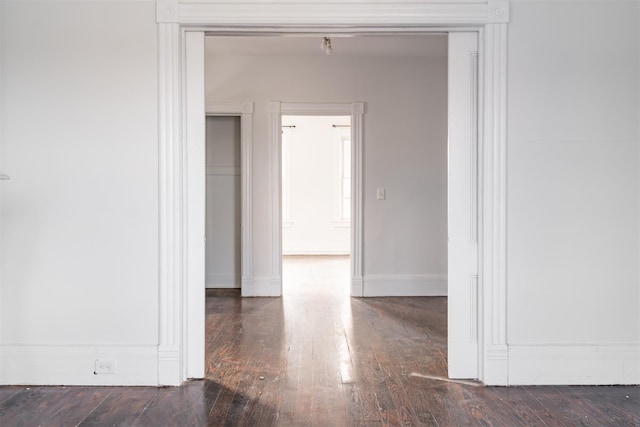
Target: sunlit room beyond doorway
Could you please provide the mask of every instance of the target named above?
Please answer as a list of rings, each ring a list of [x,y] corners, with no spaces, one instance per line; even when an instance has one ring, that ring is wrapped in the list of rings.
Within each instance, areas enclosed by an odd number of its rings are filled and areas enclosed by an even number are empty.
[[[281,165],[282,179],[282,230],[283,296],[331,296],[348,298],[350,290],[350,236],[351,214],[351,116],[307,116],[283,115],[282,120],[282,161]]]
[[[327,296],[335,298],[349,299],[350,255],[284,255],[283,260],[283,297],[314,297]]]

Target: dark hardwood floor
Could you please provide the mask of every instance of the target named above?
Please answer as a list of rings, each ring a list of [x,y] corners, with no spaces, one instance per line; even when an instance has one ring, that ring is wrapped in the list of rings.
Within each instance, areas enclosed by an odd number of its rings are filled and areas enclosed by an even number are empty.
[[[640,426],[640,387],[586,387],[582,386],[492,387],[443,381],[435,378],[446,377],[447,367],[446,337],[446,298],[383,298],[357,299],[348,297],[348,260],[329,256],[320,264],[307,257],[294,257],[285,263],[285,297],[241,299],[236,291],[208,291],[206,304],[207,340],[207,379],[189,382],[180,387],[40,387],[10,386],[0,387],[0,426],[192,426],[366,426],[389,425],[444,426]]]

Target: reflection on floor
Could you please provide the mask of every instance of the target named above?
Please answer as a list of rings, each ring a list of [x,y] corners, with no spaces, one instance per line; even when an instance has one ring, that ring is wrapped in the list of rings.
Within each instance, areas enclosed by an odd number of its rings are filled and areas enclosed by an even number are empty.
[[[212,412],[229,420],[247,422],[251,416],[261,425],[314,426],[388,425],[447,426],[480,425],[513,426],[530,425],[637,425],[640,421],[640,390],[630,387],[526,387],[498,388],[446,382],[420,376],[447,377],[446,329],[446,298],[349,298],[349,261],[343,257],[285,257],[283,268],[283,299],[208,299],[207,330],[215,330],[217,335],[209,337],[208,379],[227,388],[252,397],[264,406],[259,408],[233,405],[233,395],[221,395]]]
[[[419,388],[406,389],[407,384],[420,384],[426,381],[407,376],[412,372],[446,377],[446,298],[353,299],[349,297],[349,257],[285,257],[283,265],[283,299],[252,298],[239,300],[232,298],[208,298],[207,303],[207,330],[213,333],[208,337],[207,378],[229,389],[236,389],[245,395],[255,396],[267,406],[274,406],[276,419],[261,418],[259,422],[276,422],[280,425],[309,425],[338,426],[364,423],[401,422],[403,418],[419,424],[430,418],[428,411],[417,413],[409,403],[413,400],[421,401]],[[227,395],[219,403],[233,412],[232,395]]]
[[[485,387],[474,384],[459,384],[424,378],[418,375],[447,376],[446,333],[446,298],[349,298],[348,293],[348,259],[295,257],[284,261],[284,298],[241,298],[236,290],[208,291],[206,303],[206,380],[189,381],[180,387],[38,387],[10,386],[0,387],[0,426],[29,425],[226,426],[379,426],[383,425],[446,426],[518,426],[557,425],[640,426],[640,388],[633,387]]]
[[[311,298],[318,296],[330,297],[336,301],[347,303],[350,290],[350,256],[292,256],[283,256],[283,296],[294,298],[306,297]]]

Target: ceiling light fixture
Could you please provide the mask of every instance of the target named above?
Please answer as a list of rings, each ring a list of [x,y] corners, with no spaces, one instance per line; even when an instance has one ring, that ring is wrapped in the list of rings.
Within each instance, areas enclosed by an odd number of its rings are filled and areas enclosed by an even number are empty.
[[[325,52],[328,55],[332,55],[333,51],[331,40],[329,37],[324,37],[322,41],[320,46],[321,50]]]
[[[8,180],[11,178],[8,175],[2,172],[0,172],[0,180]]]

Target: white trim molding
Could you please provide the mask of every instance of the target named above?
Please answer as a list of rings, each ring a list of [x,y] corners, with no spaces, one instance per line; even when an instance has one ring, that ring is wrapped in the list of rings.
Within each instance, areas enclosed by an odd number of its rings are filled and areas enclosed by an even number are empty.
[[[185,358],[187,350],[183,345],[186,340],[182,331],[187,321],[183,308],[187,300],[184,273],[186,263],[184,250],[186,235],[183,213],[186,208],[183,188],[186,171],[183,164],[184,158],[184,144],[181,132],[183,126],[182,105],[183,88],[181,79],[183,63],[182,53],[182,37],[180,25],[170,23],[158,25],[159,135],[159,332],[158,355],[158,385],[178,385],[187,379]]]
[[[415,275],[364,275],[363,297],[426,296],[447,296],[447,275],[435,275],[431,274]]]
[[[569,345],[563,344],[509,344],[509,385],[636,385],[640,384],[640,345],[636,343],[594,343]]]
[[[205,343],[202,338],[205,334],[205,296],[202,289],[205,278],[206,199],[205,195],[206,191],[206,126],[204,110],[205,94],[204,58],[205,38],[203,32],[190,32],[185,34],[183,61],[184,67],[182,82],[184,90],[184,105],[185,125],[183,129],[186,148],[186,157],[185,164],[187,205],[184,210],[185,214],[186,240],[186,280],[185,285],[186,301],[185,314],[187,321],[186,346],[187,350],[186,369],[188,378],[199,378],[205,375]]]
[[[482,350],[480,358],[480,377],[485,383],[493,385],[508,385],[508,362],[506,306],[507,302],[506,289],[506,228],[507,116],[507,24],[487,24],[481,33],[480,54],[481,65],[480,76],[480,83],[481,120],[479,120],[481,176],[480,189],[482,203],[480,235],[480,264],[479,279],[481,288],[480,295],[479,313],[482,332],[479,337]]]
[[[231,116],[244,115],[242,114],[252,115],[254,109],[253,102],[215,102],[213,103],[206,103],[205,107],[206,115],[209,116],[223,116],[227,115]]]
[[[237,0],[233,2],[222,0],[164,0],[157,3],[157,20],[161,23],[176,23],[198,25],[206,24],[221,26],[256,26],[271,25],[287,27],[296,26],[310,27],[324,25],[364,27],[374,24],[404,26],[429,25],[437,26],[448,25],[480,25],[488,23],[509,22],[509,3],[505,0],[492,0],[485,2],[471,0],[454,2],[443,0],[425,1],[384,1],[370,2],[360,1],[330,2],[247,0]]]
[[[477,214],[478,208],[477,186],[478,182],[477,127],[478,106],[477,97],[477,80],[478,34],[473,32],[449,34],[448,41],[448,133],[447,203],[448,253],[447,257],[448,293],[447,305],[448,309],[447,333],[448,349],[448,374],[450,378],[477,378],[479,374],[477,327],[478,240]]]
[[[363,145],[364,119],[365,107],[364,103],[353,103],[351,113],[351,148],[352,152],[351,157],[351,190],[352,188],[351,210],[351,296],[358,297],[364,296],[364,283],[363,279],[364,271],[364,232],[363,193],[364,189],[363,185],[364,179],[363,172]]]
[[[191,348],[185,337],[187,329],[185,277],[188,259],[185,243],[187,229],[185,183],[188,166],[185,162],[185,143],[182,130],[185,126],[183,74],[184,70],[184,31],[197,31],[224,34],[270,33],[270,34],[331,32],[348,34],[450,31],[477,31],[480,35],[479,110],[480,180],[479,202],[481,206],[479,234],[480,242],[479,306],[480,379],[488,384],[508,384],[508,352],[506,337],[506,89],[507,23],[509,19],[509,3],[505,0],[463,0],[454,2],[442,0],[397,0],[332,2],[244,0],[229,1],[223,0],[163,0],[157,2],[159,109],[159,240],[160,244],[158,384],[176,385],[187,379],[186,359]],[[274,262],[272,276],[262,278],[242,277],[252,294],[279,294],[281,286],[279,264]],[[352,253],[352,295],[363,295],[362,250]],[[363,104],[352,110],[353,147],[361,135],[356,134],[357,124],[362,122]],[[361,224],[352,228],[352,244],[362,245],[363,231]],[[352,186],[361,186],[362,163],[354,164]],[[353,198],[352,215],[362,215],[362,200]],[[251,264],[250,255],[243,252],[243,269]],[[242,200],[249,212],[251,199]],[[274,223],[280,228],[280,218],[273,218]],[[243,163],[243,172],[252,170]],[[277,183],[274,175],[272,185]]]

